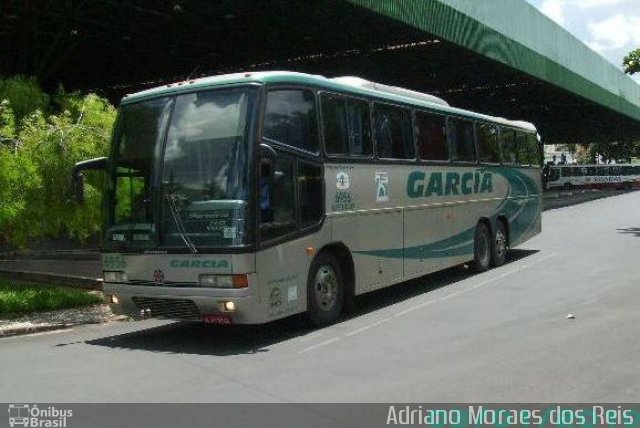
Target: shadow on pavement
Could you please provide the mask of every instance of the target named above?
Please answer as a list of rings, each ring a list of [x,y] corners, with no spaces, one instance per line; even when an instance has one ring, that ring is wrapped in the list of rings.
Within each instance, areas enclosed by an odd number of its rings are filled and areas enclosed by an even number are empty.
[[[640,228],[636,227],[631,227],[633,228],[616,229],[619,233],[628,234],[632,234],[637,237],[640,237]]]
[[[230,326],[218,326],[199,323],[178,322],[124,334],[96,339],[84,342],[90,345],[104,346],[117,349],[129,349],[165,353],[224,356],[268,352],[270,346],[309,333],[312,329],[306,321],[304,314],[300,314],[288,318],[257,326],[234,325]],[[474,275],[473,270],[462,267],[455,267],[415,279],[364,295],[355,299],[353,311],[341,319],[344,321],[361,316],[466,279]],[[507,264],[530,256],[538,252],[537,250],[525,250],[513,249],[508,254]]]

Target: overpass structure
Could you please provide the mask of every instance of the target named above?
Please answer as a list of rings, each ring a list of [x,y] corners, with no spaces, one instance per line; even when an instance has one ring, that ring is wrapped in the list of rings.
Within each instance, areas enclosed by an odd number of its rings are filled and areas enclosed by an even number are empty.
[[[143,0],[132,2],[125,0],[3,0],[0,18],[0,74],[35,74],[46,87],[54,88],[61,82],[67,89],[98,90],[114,99],[141,88],[197,76],[244,70],[284,69],[322,74],[330,77],[349,75],[438,95],[455,106],[513,119],[522,119],[536,123],[546,143],[578,143],[640,139],[640,85],[523,0],[466,1],[462,0],[273,0],[266,2],[255,0]]]

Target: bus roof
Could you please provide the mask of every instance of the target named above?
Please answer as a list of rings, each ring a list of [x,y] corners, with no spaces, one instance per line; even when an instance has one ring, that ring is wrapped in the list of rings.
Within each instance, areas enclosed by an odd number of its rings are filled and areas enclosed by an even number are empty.
[[[447,113],[466,116],[478,120],[488,121],[533,132],[537,132],[535,126],[528,122],[517,120],[510,120],[500,117],[495,117],[458,108],[452,107],[444,100],[435,96],[398,87],[385,85],[350,76],[346,77],[329,78],[319,75],[285,71],[270,71],[266,72],[246,72],[229,74],[193,79],[161,86],[125,96],[122,100],[122,104],[128,104],[151,98],[225,86],[249,84],[274,85],[293,85],[308,86],[335,92],[349,94],[355,96],[373,97],[391,102],[413,105]]]

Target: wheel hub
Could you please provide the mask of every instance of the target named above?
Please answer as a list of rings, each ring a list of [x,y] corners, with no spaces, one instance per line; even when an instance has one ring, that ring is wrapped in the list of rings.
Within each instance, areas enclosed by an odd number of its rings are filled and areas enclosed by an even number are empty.
[[[314,289],[316,300],[323,311],[331,311],[338,299],[338,283],[335,271],[329,266],[322,266],[317,273],[314,282]]]

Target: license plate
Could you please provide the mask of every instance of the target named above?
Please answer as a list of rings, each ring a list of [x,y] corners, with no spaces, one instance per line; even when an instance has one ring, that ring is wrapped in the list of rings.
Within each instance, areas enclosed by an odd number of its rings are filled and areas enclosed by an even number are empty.
[[[207,324],[231,324],[231,319],[229,315],[225,314],[209,314],[207,315],[203,315],[202,317],[202,321]]]

